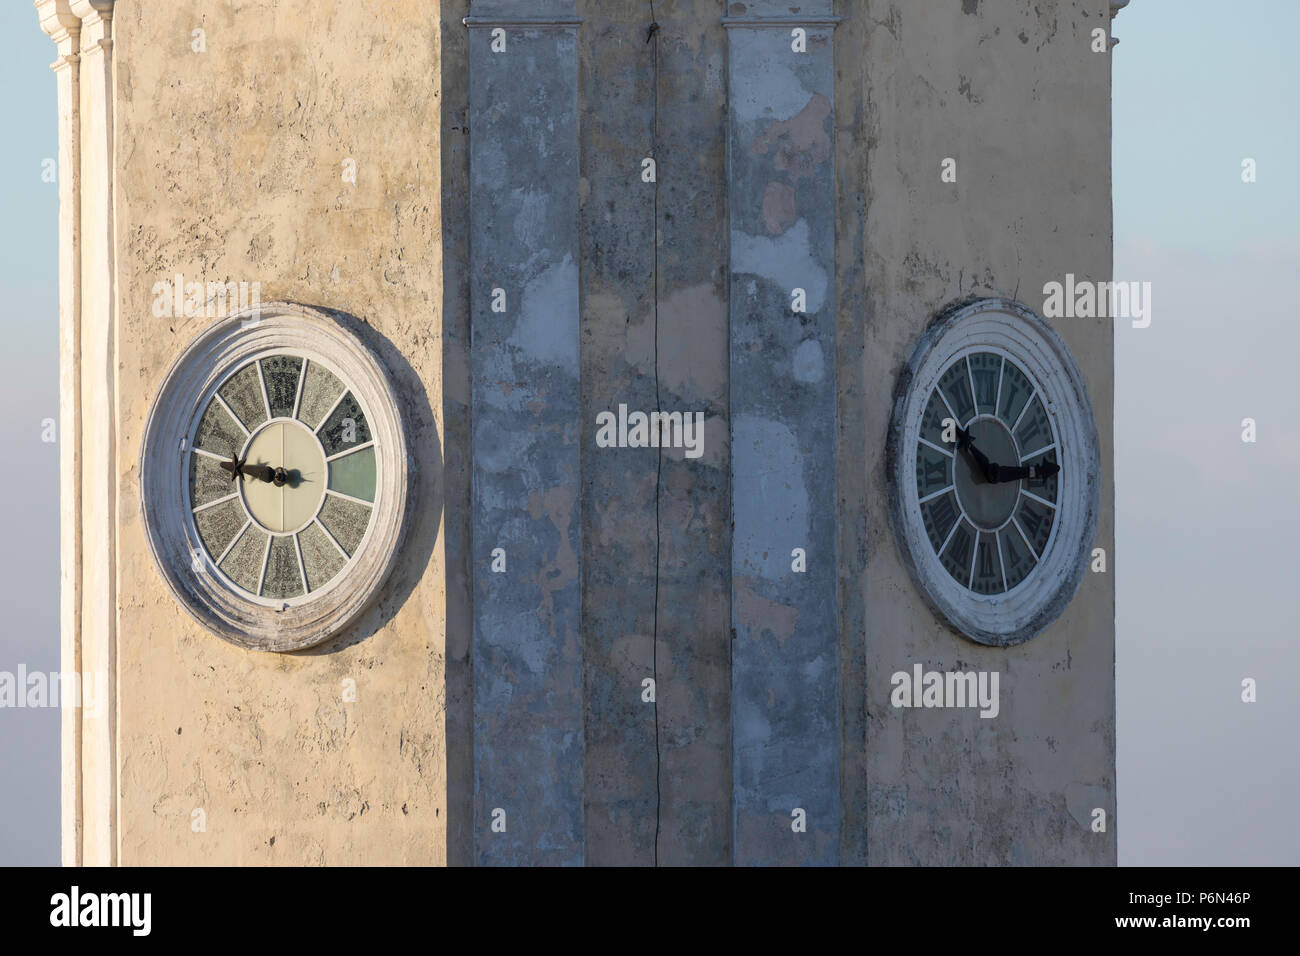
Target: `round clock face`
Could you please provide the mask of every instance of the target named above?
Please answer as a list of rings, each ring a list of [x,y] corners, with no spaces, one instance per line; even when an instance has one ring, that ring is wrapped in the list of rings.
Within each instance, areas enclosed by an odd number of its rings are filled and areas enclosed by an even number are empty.
[[[928,331],[903,377],[907,384],[896,400],[890,452],[891,513],[905,558],[927,598],[958,631],[983,644],[1013,644],[1030,638],[1058,616],[1078,586],[1095,533],[1099,487],[1095,426],[1080,374],[1060,337],[1022,305],[1001,300],[983,300],[945,315]]]
[[[152,551],[165,578],[188,611],[219,635],[243,647],[291,651],[321,642],[350,621],[376,594],[394,561],[404,528],[408,475],[404,432],[396,398],[376,356],[347,327],[324,313],[294,305],[263,306],[255,317],[237,316],[210,327],[179,357],[168,374],[151,413],[141,456],[141,500]]]
[[[274,605],[302,601],[346,574],[347,565],[363,543],[374,510],[377,484],[377,451],[366,415],[352,388],[322,362],[283,352],[271,352],[240,367],[222,382],[197,417],[189,446],[189,502],[199,540],[215,571],[250,599]]]

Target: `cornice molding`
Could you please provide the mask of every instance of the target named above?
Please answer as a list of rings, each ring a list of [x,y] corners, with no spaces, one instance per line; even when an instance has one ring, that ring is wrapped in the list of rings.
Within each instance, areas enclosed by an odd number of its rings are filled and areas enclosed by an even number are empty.
[[[42,30],[57,43],[80,31],[81,18],[71,11],[69,0],[35,0],[34,4]]]
[[[559,26],[564,27],[580,25],[583,21],[580,17],[574,16],[529,17],[507,16],[467,16],[461,21],[468,27],[493,27],[500,26],[533,27]]]
[[[81,51],[83,55],[96,52],[108,55],[111,51],[111,24],[114,4],[114,0],[70,0],[71,9],[81,20]]]
[[[51,69],[57,72],[71,67],[79,58],[81,19],[72,11],[68,0],[35,0],[34,4],[42,30],[55,42],[58,52],[56,60],[50,64]]]
[[[111,19],[115,0],[69,0],[72,11],[84,22],[94,22]]]
[[[758,28],[777,28],[807,26],[829,26],[833,28],[843,19],[837,16],[725,16],[720,19],[725,28],[739,27]]]

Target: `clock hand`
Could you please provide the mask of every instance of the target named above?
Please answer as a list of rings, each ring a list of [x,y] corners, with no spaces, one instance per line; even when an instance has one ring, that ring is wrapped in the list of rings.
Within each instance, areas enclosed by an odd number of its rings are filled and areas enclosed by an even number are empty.
[[[987,481],[994,481],[990,476],[990,463],[988,458],[974,445],[972,436],[968,430],[957,428],[959,449],[966,451],[975,463],[977,472]]]
[[[1053,462],[1047,462],[1040,465],[1022,466],[1001,466],[995,463],[990,463],[988,467],[987,478],[990,483],[1005,483],[1027,479],[1031,481],[1040,481],[1055,476],[1060,470],[1060,466]]]
[[[243,469],[245,474],[250,477],[259,479],[266,482],[270,482],[274,481],[275,475],[275,469],[268,465],[245,465]]]
[[[242,481],[244,477],[244,468],[246,459],[240,460],[232,451],[232,456],[230,461],[221,461],[219,464],[221,468],[230,472],[232,482],[238,478]]]

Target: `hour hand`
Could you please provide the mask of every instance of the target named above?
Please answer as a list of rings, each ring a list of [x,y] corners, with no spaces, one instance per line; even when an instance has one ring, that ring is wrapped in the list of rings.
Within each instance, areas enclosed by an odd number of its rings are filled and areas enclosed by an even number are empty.
[[[233,452],[230,461],[222,461],[219,463],[221,468],[230,472],[232,482],[238,479],[243,480],[245,472],[245,465],[246,459],[239,459]]]
[[[267,482],[273,482],[275,478],[275,469],[268,465],[245,465],[243,471],[247,476]]]

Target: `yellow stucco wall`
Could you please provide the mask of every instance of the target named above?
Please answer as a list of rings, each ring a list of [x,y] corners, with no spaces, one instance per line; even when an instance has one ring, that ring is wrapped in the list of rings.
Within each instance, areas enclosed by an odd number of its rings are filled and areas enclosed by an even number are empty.
[[[441,526],[442,288],[439,133],[439,23],[424,0],[326,0],[305,4],[240,2],[194,5],[161,0],[121,0],[114,12],[120,463],[118,678],[119,856],[121,864],[438,863],[445,860],[444,582]],[[137,466],[145,417],[170,362],[213,318],[154,318],[152,287],[180,272],[187,281],[259,282],[262,301],[289,300],[344,311],[370,324],[369,342],[387,363],[404,406],[418,483],[404,556],[378,601],[346,633],[307,652],[281,655],[243,651],[216,638],[187,617],[154,568],[140,520]],[[343,162],[356,162],[356,185],[343,181]],[[342,682],[355,680],[356,702],[344,703]],[[204,812],[205,832],[192,828],[196,808]],[[205,52],[192,49],[201,28]]]

